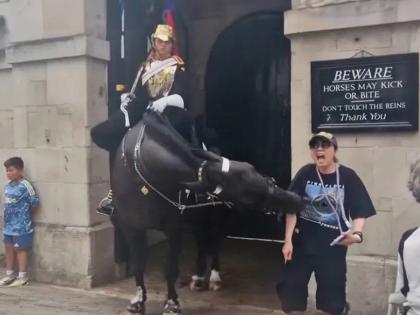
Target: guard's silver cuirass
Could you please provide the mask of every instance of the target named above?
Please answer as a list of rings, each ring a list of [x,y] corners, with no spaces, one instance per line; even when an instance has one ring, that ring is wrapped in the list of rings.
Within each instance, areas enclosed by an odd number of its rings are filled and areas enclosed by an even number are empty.
[[[174,81],[175,77],[175,73],[177,69],[177,65],[173,65],[167,67],[155,74],[145,83],[149,96],[154,99],[160,98],[168,95],[172,88]],[[144,69],[147,73],[153,65],[154,68],[157,65],[154,63],[158,63],[161,61],[151,61],[153,62],[148,62],[144,65]]]

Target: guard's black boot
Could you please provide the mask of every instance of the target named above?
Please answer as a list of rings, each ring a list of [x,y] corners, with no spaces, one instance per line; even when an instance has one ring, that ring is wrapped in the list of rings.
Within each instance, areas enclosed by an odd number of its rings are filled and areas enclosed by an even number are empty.
[[[100,202],[96,211],[98,214],[105,215],[111,217],[113,214],[114,216],[115,208],[112,198],[112,190],[109,190],[109,192],[107,196]]]

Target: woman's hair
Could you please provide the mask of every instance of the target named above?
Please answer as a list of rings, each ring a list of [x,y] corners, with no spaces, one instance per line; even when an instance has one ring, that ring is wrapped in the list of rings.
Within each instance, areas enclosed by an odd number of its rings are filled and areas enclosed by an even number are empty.
[[[420,202],[420,158],[411,164],[409,177],[407,185],[408,188],[412,193],[415,199],[419,202]]]

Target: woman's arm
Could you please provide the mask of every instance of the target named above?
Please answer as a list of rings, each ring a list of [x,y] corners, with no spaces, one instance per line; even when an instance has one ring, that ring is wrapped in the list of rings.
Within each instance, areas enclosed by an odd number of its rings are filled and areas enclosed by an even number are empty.
[[[285,262],[292,260],[293,248],[292,238],[295,227],[296,226],[297,218],[296,214],[286,214],[286,225],[285,238],[285,242],[282,250]]]

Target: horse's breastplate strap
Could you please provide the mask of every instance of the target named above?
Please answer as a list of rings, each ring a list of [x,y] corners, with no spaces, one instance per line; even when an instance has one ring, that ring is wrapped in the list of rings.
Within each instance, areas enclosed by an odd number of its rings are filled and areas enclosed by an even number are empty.
[[[173,65],[165,68],[161,71],[152,76],[145,84],[148,92],[149,96],[154,99],[163,97],[168,95],[172,88],[175,78],[175,73],[177,69],[177,65]],[[150,63],[145,66],[145,71],[149,70],[152,64]]]

